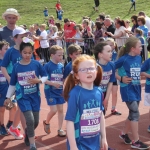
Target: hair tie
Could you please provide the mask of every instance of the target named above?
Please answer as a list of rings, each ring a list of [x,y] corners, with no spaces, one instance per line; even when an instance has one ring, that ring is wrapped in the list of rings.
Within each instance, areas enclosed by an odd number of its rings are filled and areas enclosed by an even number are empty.
[[[25,43],[29,43],[33,46],[34,45],[34,41],[26,37],[25,37],[21,40]]]
[[[122,46],[125,48],[125,45]]]

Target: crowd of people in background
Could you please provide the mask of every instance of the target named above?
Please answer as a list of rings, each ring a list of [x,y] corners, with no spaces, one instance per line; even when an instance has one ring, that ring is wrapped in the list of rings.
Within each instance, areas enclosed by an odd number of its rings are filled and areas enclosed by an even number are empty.
[[[50,110],[43,122],[43,126],[44,130],[47,134],[51,133],[50,125],[52,117],[58,112],[58,136],[62,137],[66,136],[66,132],[62,128],[64,118],[63,105],[67,100],[68,104],[65,120],[67,121],[67,149],[84,150],[99,150],[101,146],[102,150],[115,150],[114,148],[110,148],[107,143],[107,139],[105,129],[105,114],[108,113],[108,103],[110,95],[112,94],[112,106],[110,111],[112,115],[122,115],[122,113],[116,109],[117,103],[117,98],[118,82],[120,82],[120,92],[123,103],[125,102],[129,110],[129,114],[124,128],[119,136],[125,144],[131,144],[131,148],[142,149],[147,149],[149,146],[140,141],[138,132],[139,110],[139,106],[141,99],[140,73],[147,78],[146,84],[145,97],[144,101],[146,106],[150,106],[149,73],[149,61],[147,52],[143,46],[148,45],[147,49],[150,51],[150,44],[148,39],[150,35],[150,18],[142,11],[137,14],[133,15],[128,20],[124,20],[118,16],[113,18],[108,14],[100,13],[95,20],[87,16],[82,17],[82,22],[78,23],[71,18],[64,18],[64,22],[63,26],[58,20],[62,20],[62,16],[63,12],[61,6],[60,1],[57,1],[56,7],[57,21],[52,14],[49,16],[48,8],[46,6],[43,12],[45,17],[48,18],[47,23],[40,24],[36,23],[29,26],[25,25],[17,25],[17,20],[20,19],[20,15],[15,8],[9,8],[2,14],[2,18],[6,20],[7,25],[0,29],[0,64],[1,68],[0,75],[0,135],[8,135],[8,132],[17,139],[24,139],[25,145],[30,146],[30,150],[36,150],[35,139],[35,133],[34,131],[37,127],[39,122],[40,98],[40,91],[39,84],[45,83],[44,89],[45,97]],[[10,111],[7,126],[4,125],[4,117],[5,107]],[[20,121],[24,132],[24,138],[19,130],[21,126],[18,126]],[[133,136],[133,141],[128,137],[129,128],[131,128],[131,132]],[[94,9],[96,12],[100,1],[95,1],[95,5]],[[147,130],[150,132],[150,125]],[[102,142],[100,146],[100,137]],[[135,6],[134,0],[132,5]],[[141,69],[141,62],[143,64]]]

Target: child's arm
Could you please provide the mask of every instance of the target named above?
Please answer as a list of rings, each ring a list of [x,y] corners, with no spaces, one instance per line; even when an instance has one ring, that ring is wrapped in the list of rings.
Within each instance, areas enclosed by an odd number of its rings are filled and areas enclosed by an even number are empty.
[[[52,81],[47,80],[45,83],[46,84],[50,85],[51,86],[55,86],[53,87],[58,88],[62,85],[61,84],[52,82]]]
[[[141,72],[141,76],[145,76],[146,78],[150,78],[150,74],[149,74],[145,72]]]
[[[74,127],[74,123],[71,121],[67,121],[66,123],[67,133],[68,141],[69,139],[70,150],[78,150],[75,139],[75,136],[74,131],[75,131]]]
[[[101,145],[101,149],[106,150],[108,150],[108,146],[106,136],[105,123],[105,119],[102,111],[101,114],[101,119],[100,124],[101,136],[100,140],[102,141],[100,141]]]
[[[132,81],[132,78],[125,76],[120,76],[119,77],[118,72],[116,72],[115,75],[118,80],[123,83],[128,84]]]
[[[10,77],[5,67],[1,67],[1,70],[6,79],[7,79],[8,83],[10,83]]]
[[[112,86],[113,84],[114,83],[110,82],[109,81],[106,93],[106,96],[103,102],[105,108],[107,109],[108,105],[108,102],[110,94],[112,90]]]

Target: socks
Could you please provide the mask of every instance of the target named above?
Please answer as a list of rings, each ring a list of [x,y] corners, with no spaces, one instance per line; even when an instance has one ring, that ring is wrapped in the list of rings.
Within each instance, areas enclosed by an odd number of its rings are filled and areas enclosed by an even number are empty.
[[[12,129],[15,130],[16,129],[12,124]]]
[[[30,143],[30,148],[35,147],[36,149],[36,147],[35,143],[31,144]]]
[[[114,106],[112,106],[112,110],[115,110],[116,107]]]

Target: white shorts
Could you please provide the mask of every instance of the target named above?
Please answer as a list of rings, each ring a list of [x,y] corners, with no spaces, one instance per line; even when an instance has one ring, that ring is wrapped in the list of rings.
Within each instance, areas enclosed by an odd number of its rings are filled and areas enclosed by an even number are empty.
[[[144,105],[146,106],[150,106],[150,93],[145,93],[144,96]]]

